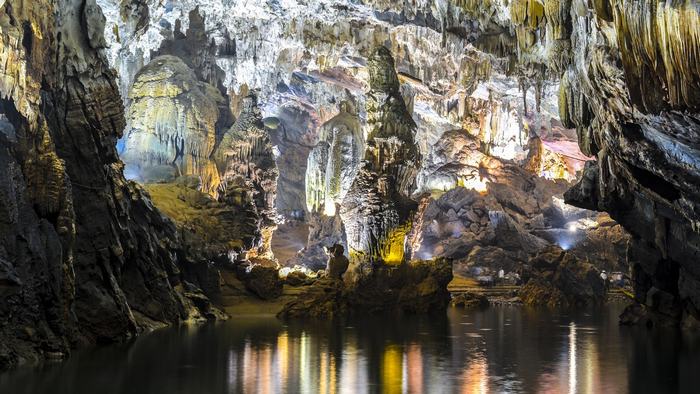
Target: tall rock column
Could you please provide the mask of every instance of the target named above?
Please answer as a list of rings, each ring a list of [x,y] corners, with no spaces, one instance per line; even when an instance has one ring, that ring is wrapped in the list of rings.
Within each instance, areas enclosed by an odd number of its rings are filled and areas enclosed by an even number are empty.
[[[399,264],[406,259],[406,237],[411,228],[411,217],[418,204],[409,197],[415,189],[415,182],[421,159],[414,137],[416,126],[407,109],[401,93],[392,55],[386,47],[378,47],[369,58],[370,88],[367,99],[368,135],[363,161],[356,177],[342,203],[340,214],[346,227],[348,244],[351,258],[359,261],[375,263]]]
[[[313,268],[324,268],[329,258],[324,249],[337,244],[347,246],[344,227],[337,208],[342,202],[350,188],[358,172],[364,153],[364,141],[361,122],[355,106],[351,101],[343,101],[340,106],[340,113],[321,126],[318,143],[309,154],[305,179],[306,191],[306,202],[308,214],[309,234],[307,245],[301,257],[303,264]]]
[[[226,195],[245,188],[248,197],[253,203],[260,225],[262,240],[258,248],[249,255],[271,258],[272,254],[270,245],[273,232],[276,228],[276,215],[275,202],[279,172],[276,163],[272,144],[268,133],[264,127],[256,96],[252,94],[243,99],[241,114],[234,124],[223,136],[214,151],[212,157],[216,164],[221,175],[221,194]]]

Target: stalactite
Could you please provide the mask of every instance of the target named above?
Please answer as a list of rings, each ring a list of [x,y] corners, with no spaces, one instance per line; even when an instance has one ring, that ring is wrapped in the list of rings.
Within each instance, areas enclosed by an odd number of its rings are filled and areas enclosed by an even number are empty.
[[[656,113],[665,109],[698,109],[700,101],[700,12],[693,0],[672,1],[650,0],[622,0],[617,2],[614,11],[614,16],[621,57],[623,63],[632,101],[649,112]]]

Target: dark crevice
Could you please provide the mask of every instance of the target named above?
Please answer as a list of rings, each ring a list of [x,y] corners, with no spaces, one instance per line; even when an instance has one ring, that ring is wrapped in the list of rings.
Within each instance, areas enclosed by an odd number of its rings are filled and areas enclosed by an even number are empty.
[[[672,202],[680,199],[681,194],[675,186],[661,177],[645,169],[631,165],[630,164],[630,169],[635,179],[644,187],[652,191],[668,201]]]
[[[30,58],[32,53],[34,37],[30,22],[23,22],[23,31],[22,44],[25,49],[27,53],[27,58]]]

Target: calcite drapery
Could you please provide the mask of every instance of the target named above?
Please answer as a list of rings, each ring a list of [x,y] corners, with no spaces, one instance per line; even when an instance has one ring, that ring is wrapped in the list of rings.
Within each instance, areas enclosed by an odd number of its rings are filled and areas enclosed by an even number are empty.
[[[357,173],[364,150],[364,142],[360,120],[353,103],[346,101],[340,104],[340,113],[327,122],[321,127],[319,135],[319,142],[309,155],[306,177],[307,208],[309,212],[318,212],[322,207],[324,215],[335,216],[336,205],[341,203],[349,189]]]
[[[171,181],[180,176],[193,175],[199,177],[202,191],[216,195],[220,184],[219,174],[210,158],[216,141],[216,123],[220,115],[216,105],[224,100],[213,86],[198,81],[193,71],[178,57],[167,55],[156,58],[138,73],[129,93],[129,103],[127,117],[127,127],[124,138],[124,150],[121,155],[126,165],[126,174],[131,178],[145,183]]]

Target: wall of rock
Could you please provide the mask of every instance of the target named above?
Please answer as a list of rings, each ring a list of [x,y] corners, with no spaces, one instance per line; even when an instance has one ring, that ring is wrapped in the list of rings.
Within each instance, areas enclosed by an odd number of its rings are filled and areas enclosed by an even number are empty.
[[[172,222],[154,208],[145,192],[136,184],[125,179],[116,146],[124,128],[124,113],[114,74],[100,50],[107,45],[102,35],[106,20],[94,0],[39,0],[35,1],[2,1],[0,16],[0,98],[3,126],[0,135],[0,159],[3,165],[0,205],[0,315],[0,368],[43,357],[62,358],[74,345],[123,339],[155,326],[210,315],[210,311],[196,308],[189,297],[198,291],[195,285],[186,282],[181,268],[186,259],[178,253],[179,239]]]
[[[681,321],[690,326],[697,326],[700,315],[700,274],[696,263],[700,254],[700,236],[698,232],[699,164],[700,150],[695,142],[700,134],[700,99],[697,95],[700,73],[699,63],[700,41],[697,31],[700,15],[697,3],[692,1],[646,1],[640,2],[616,1],[612,2],[595,2],[595,12],[573,18],[571,39],[574,56],[563,78],[567,83],[562,85],[561,95],[568,118],[577,128],[581,150],[595,156],[596,161],[587,165],[583,181],[567,194],[567,201],[578,206],[607,211],[634,235],[632,266],[636,298],[649,313],[648,320],[662,324]]]

